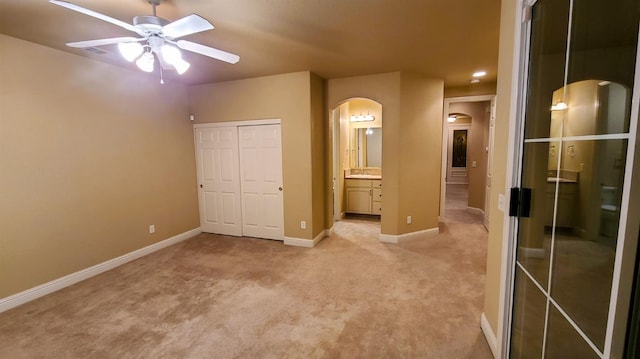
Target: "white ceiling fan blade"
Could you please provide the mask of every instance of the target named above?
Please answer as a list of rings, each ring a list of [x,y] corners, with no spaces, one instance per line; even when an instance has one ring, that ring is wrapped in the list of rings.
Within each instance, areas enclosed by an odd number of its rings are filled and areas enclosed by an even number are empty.
[[[195,14],[190,15],[182,18],[172,22],[162,27],[163,34],[172,39],[173,39],[199,32],[213,29],[214,27],[209,21]]]
[[[65,1],[55,0],[49,0],[49,2],[66,8],[75,11],[94,17],[113,24],[134,32],[139,33],[139,30],[131,24],[122,21],[96,12]]]
[[[206,46],[192,42],[184,40],[180,40],[176,42],[177,46],[185,50],[190,51],[206,56],[233,64],[237,63],[240,59],[239,56],[234,54],[217,49]]]
[[[111,38],[92,40],[83,41],[67,43],[66,45],[70,47],[79,48],[85,48],[89,47],[106,45],[119,43],[126,42],[135,42],[145,40],[142,38],[138,39],[133,37],[119,37],[115,38]]]

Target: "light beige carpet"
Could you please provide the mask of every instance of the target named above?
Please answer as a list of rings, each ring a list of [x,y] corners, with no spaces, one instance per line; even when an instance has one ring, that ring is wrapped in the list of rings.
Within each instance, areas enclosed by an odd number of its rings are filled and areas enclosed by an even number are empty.
[[[281,242],[203,234],[7,312],[0,314],[0,358],[448,358],[491,358],[490,350],[481,332],[479,322],[483,304],[487,233],[480,224],[441,224],[441,235],[396,245],[383,244],[378,241],[379,223],[361,220],[336,222],[336,234],[311,249],[284,246]]]

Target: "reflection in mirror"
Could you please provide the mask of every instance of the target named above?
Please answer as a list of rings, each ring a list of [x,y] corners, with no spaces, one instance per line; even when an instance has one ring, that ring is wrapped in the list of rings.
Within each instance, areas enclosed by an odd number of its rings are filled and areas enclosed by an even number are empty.
[[[356,128],[352,130],[351,139],[352,137],[353,168],[381,168],[382,150],[382,128]]]
[[[623,357],[626,309],[610,316],[610,303],[621,303],[631,290],[631,282],[613,274],[615,259],[635,255],[635,248],[618,245],[623,190],[630,125],[631,89],[637,86],[638,1],[618,1],[614,7],[606,1],[532,0],[530,38],[522,43],[528,49],[526,95],[521,98],[524,105],[524,145],[521,165],[521,185],[532,190],[531,217],[517,219],[518,247],[513,314],[511,358],[594,358]],[[634,260],[622,262],[616,273],[631,273],[634,269]],[[532,326],[534,314],[541,315],[545,316],[544,325]],[[619,288],[617,297],[612,298],[613,287]],[[523,273],[533,285],[520,279]],[[541,339],[545,350],[539,352]]]
[[[598,138],[593,136],[627,133],[629,129],[630,93],[623,85],[607,81],[587,80],[570,84],[554,91],[552,95],[553,108],[548,108],[547,130],[537,127],[539,133],[548,133],[548,139],[526,141],[523,151],[522,187],[532,188],[532,217],[519,219],[517,261],[542,288],[549,288],[551,296],[601,351],[604,347],[619,221],[627,143],[625,138]],[[552,352],[564,352],[572,348],[553,347]],[[562,332],[560,322],[557,318],[553,329]]]
[[[346,133],[348,140],[348,166],[344,169],[354,169],[361,170],[372,169],[376,170],[379,175],[382,164],[382,105],[375,101],[363,98],[355,98],[343,103],[340,107],[343,114],[340,121],[346,125]]]
[[[554,233],[554,242],[551,284],[551,295],[599,349],[603,350],[609,307],[609,297],[611,289],[624,173],[623,165],[626,160],[627,140],[585,137],[596,135],[627,133],[629,128],[630,94],[624,86],[613,82],[597,80],[586,80],[570,84],[553,92],[553,105],[563,101],[567,107],[563,110],[551,112],[550,137],[563,139],[552,144],[549,155],[549,177],[554,181],[552,195],[555,195],[555,205],[547,208],[554,211],[553,222],[546,221],[545,228]],[[589,278],[589,281],[575,281],[576,277]]]

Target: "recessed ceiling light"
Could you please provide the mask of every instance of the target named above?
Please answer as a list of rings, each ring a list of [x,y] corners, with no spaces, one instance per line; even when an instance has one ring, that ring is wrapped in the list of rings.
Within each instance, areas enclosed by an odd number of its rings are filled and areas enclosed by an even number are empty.
[[[473,77],[482,77],[486,75],[486,71],[478,71],[472,74]]]
[[[478,83],[481,81],[478,79],[473,79],[469,82],[474,83]]]

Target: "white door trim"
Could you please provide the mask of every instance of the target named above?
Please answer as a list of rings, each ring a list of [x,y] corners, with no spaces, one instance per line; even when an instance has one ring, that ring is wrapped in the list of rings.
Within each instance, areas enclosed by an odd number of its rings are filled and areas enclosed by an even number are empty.
[[[511,67],[510,99],[507,116],[509,129],[508,136],[505,186],[500,194],[505,205],[510,202],[509,190],[517,180],[516,176],[518,165],[518,157],[522,149],[522,144],[515,150],[516,137],[523,132],[522,124],[517,118],[518,114],[524,109],[524,104],[520,103],[521,98],[526,90],[525,85],[527,74],[524,70],[527,66],[528,52],[526,44],[528,44],[529,22],[523,23],[525,8],[530,5],[526,1],[515,7],[512,61]],[[503,228],[502,232],[500,280],[498,316],[498,326],[496,335],[498,344],[498,358],[508,358],[513,288],[512,281],[512,270],[515,247],[509,239],[513,237],[515,220],[510,217],[503,211]]]

